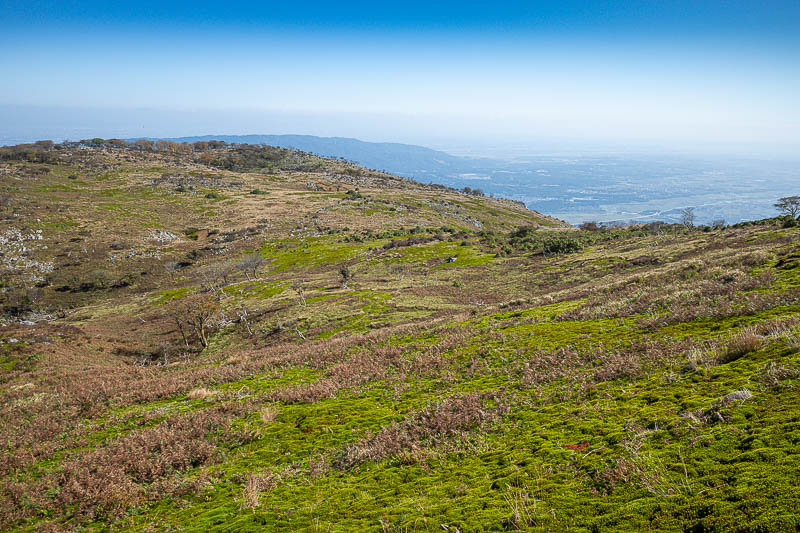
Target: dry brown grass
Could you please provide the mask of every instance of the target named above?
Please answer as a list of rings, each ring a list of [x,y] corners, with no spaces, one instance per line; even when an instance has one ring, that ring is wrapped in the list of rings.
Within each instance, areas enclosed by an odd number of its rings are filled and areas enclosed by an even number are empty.
[[[219,447],[229,440],[240,443],[248,440],[251,436],[232,432],[230,425],[232,420],[247,413],[251,407],[246,404],[231,404],[203,410],[186,416],[169,418],[152,427],[131,432],[90,450],[72,452],[63,460],[59,471],[22,482],[8,483],[2,488],[3,502],[0,512],[7,520],[17,520],[41,511],[54,512],[68,508],[79,517],[117,516],[123,514],[129,506],[198,490],[206,483],[201,477],[189,482],[181,474],[217,460]]]
[[[531,497],[526,488],[508,486],[503,497],[512,514],[511,525],[515,530],[526,530],[535,525],[535,515],[537,507],[537,500]]]
[[[401,347],[384,345],[388,335],[386,331],[372,333],[358,342],[336,339],[331,344],[340,348],[334,350],[322,345],[316,345],[319,352],[304,361],[311,367],[325,371],[323,377],[313,382],[275,390],[268,395],[269,400],[284,403],[313,402],[334,397],[343,390],[356,391],[365,384],[381,380],[398,383],[410,375],[418,378],[436,375],[443,376],[451,363],[446,354],[467,342],[471,334],[470,328],[463,327],[429,329],[428,333],[435,333],[439,337],[436,344],[430,346],[413,343]],[[403,328],[404,333],[420,332],[425,326],[418,325],[411,328]]]
[[[774,361],[769,361],[761,370],[759,377],[759,382],[763,385],[769,388],[778,388],[784,386],[784,382],[794,379],[800,376],[800,367],[796,364],[786,363],[782,363]]]
[[[652,494],[664,498],[680,494],[688,495],[693,493],[692,482],[687,472],[682,454],[678,452],[678,458],[684,467],[681,474],[676,473],[667,467],[661,459],[643,450],[644,445],[649,438],[652,431],[635,426],[628,426],[628,435],[621,443],[623,453],[615,459],[614,463],[594,475],[594,480],[599,491],[607,495],[612,493],[619,484],[632,484],[638,486]]]
[[[480,428],[485,430],[508,408],[491,395],[474,393],[451,398],[431,404],[427,407],[410,415],[403,421],[391,424],[374,434],[363,438],[358,443],[346,446],[332,462],[334,468],[345,470],[367,462],[380,460],[390,457],[402,455],[404,462],[415,462],[415,452],[420,452],[427,447],[434,447],[446,441],[455,441]],[[489,401],[495,403],[494,408],[486,405]]]
[[[725,364],[739,359],[752,352],[759,350],[764,345],[764,339],[757,331],[756,327],[747,327],[731,335],[726,344],[720,351],[715,362],[719,364]]]
[[[713,349],[706,345],[706,346],[700,345],[702,346],[694,346],[689,349],[687,353],[687,370],[692,371],[697,371],[712,366],[716,360],[716,355]]]
[[[579,392],[592,388],[597,382],[641,377],[658,366],[675,361],[675,354],[689,350],[693,345],[692,340],[668,341],[657,339],[642,338],[629,345],[613,346],[600,346],[584,350],[580,350],[573,347],[565,347],[554,350],[541,350],[526,355],[521,364],[508,366],[507,371],[518,376],[522,385],[526,387],[535,387],[564,379],[573,389]]]
[[[773,293],[747,293],[753,289],[770,287],[774,280],[774,274],[768,271],[755,275],[750,275],[741,269],[741,258],[735,254],[719,260],[721,264],[711,260],[671,264],[662,271],[640,276],[630,276],[593,294],[584,305],[563,313],[560,318],[564,320],[587,320],[627,316],[640,314],[649,317],[641,320],[643,327],[655,328],[670,324],[701,319],[735,316],[751,314],[778,306],[792,304],[800,293],[800,289]]]
[[[797,353],[800,349],[800,337],[794,331],[788,332],[782,337],[781,341],[787,348],[791,353]]]
[[[777,340],[785,346],[789,353],[797,353],[800,349],[800,335],[798,335],[796,327],[798,322],[797,320],[785,320],[777,321],[772,324],[766,324],[760,331],[765,331],[768,338]]]
[[[260,499],[263,492],[271,490],[277,486],[277,477],[274,473],[258,474],[254,474],[250,473],[243,488],[242,495],[242,507],[255,511],[260,505]]]
[[[80,446],[84,421],[96,419],[111,408],[141,404],[186,394],[244,378],[251,375],[268,373],[287,366],[311,364],[319,369],[343,361],[351,349],[361,347],[366,350],[379,344],[396,331],[409,332],[421,330],[417,327],[380,330],[362,336],[294,344],[280,344],[262,349],[239,352],[233,364],[197,365],[189,361],[158,367],[125,364],[107,351],[101,353],[92,350],[87,338],[75,327],[57,343],[35,347],[47,355],[34,369],[12,371],[6,378],[31,381],[36,375],[35,386],[0,390],[0,417],[4,422],[0,427],[0,440],[5,443],[4,453],[0,454],[0,475],[4,475],[50,456],[59,450]],[[317,399],[331,393],[318,390],[312,393]],[[367,366],[378,372],[377,359]],[[108,423],[117,423],[121,420],[111,420],[98,426],[98,430]],[[336,375],[348,372],[346,367],[340,367]],[[350,384],[360,381],[351,379]]]
[[[203,387],[193,389],[187,394],[187,398],[193,400],[205,399],[209,399],[217,396],[218,392],[204,387]]]
[[[259,417],[263,423],[268,423],[274,421],[279,413],[279,409],[271,404],[260,409],[259,413]]]

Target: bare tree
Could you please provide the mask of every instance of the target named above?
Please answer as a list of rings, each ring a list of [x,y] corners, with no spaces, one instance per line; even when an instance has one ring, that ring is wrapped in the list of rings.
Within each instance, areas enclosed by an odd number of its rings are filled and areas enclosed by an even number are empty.
[[[783,215],[787,215],[796,218],[800,215],[800,196],[781,197],[774,205]]]
[[[174,300],[167,305],[166,312],[172,319],[180,333],[186,347],[190,348],[190,339],[194,338],[198,340],[203,348],[208,346],[209,336],[216,324],[216,318],[220,309],[218,301],[209,293],[192,295]]]
[[[33,309],[39,309],[39,305],[44,297],[44,289],[40,287],[32,287],[27,289],[25,294],[27,300]]]
[[[2,193],[4,194],[0,194],[0,207],[4,208],[7,213],[10,209],[13,204],[13,195],[6,193]]]
[[[297,293],[302,305],[305,306],[306,304],[305,293],[302,280],[296,281],[292,284],[292,289]]]
[[[719,218],[721,219],[716,219],[712,221],[712,227],[716,229],[720,229],[724,228],[726,224],[726,220]]]
[[[201,284],[205,290],[213,292],[219,301],[225,295],[223,289],[227,282],[227,278],[230,274],[228,263],[218,263],[216,264],[208,265],[199,272]]]
[[[237,271],[238,265],[235,260],[228,260],[217,265],[218,272],[223,281],[224,285],[228,285],[229,282],[228,279],[230,277]]]
[[[179,262],[171,261],[164,264],[163,267],[165,271],[169,276],[171,280],[175,280],[174,279],[175,272],[179,269]]]
[[[254,253],[243,258],[237,266],[244,272],[249,280],[251,280],[251,273],[253,279],[258,279],[257,272],[264,265],[265,261],[264,257],[257,253]]]
[[[687,229],[691,230],[694,226],[696,216],[694,207],[686,207],[680,211],[681,220],[681,224],[685,226]]]
[[[246,308],[242,307],[237,310],[240,322],[244,324],[248,332],[248,334],[252,336],[253,333],[250,327],[248,319],[248,312]]]

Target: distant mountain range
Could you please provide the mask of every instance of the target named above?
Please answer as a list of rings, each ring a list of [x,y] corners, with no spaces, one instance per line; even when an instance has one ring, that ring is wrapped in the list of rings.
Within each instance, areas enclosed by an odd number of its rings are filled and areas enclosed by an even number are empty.
[[[336,137],[320,137],[308,135],[257,135],[213,135],[171,138],[172,141],[190,143],[215,139],[233,143],[262,144],[297,149],[325,157],[342,158],[352,161],[364,166],[422,180],[473,172],[476,167],[496,167],[498,162],[487,158],[474,158],[455,156],[447,153],[416,145],[382,142],[367,142],[352,138]]]

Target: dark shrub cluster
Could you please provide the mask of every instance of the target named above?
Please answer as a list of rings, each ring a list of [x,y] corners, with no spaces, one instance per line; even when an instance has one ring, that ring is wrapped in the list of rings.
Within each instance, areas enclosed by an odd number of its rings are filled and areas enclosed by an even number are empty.
[[[233,144],[228,149],[219,152],[212,157],[208,158],[208,163],[215,167],[233,171],[246,171],[259,170],[264,171],[279,170],[299,170],[306,171],[319,170],[322,164],[320,160],[307,153],[299,151],[265,145]]]

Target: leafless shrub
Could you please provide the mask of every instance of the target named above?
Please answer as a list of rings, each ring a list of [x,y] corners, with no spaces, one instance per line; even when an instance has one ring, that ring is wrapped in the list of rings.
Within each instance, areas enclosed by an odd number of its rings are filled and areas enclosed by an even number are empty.
[[[218,299],[222,299],[225,295],[224,291],[224,287],[228,285],[229,279],[239,267],[239,263],[237,263],[232,260],[228,260],[208,265],[199,271],[199,275],[201,284],[205,290],[213,293]]]
[[[248,335],[253,335],[253,332],[250,326],[249,313],[247,309],[243,307],[241,307],[235,310],[238,317],[238,322],[244,325]]]
[[[353,279],[354,275],[354,271],[347,265],[343,265],[339,270],[340,281],[342,289],[347,289],[349,282]]]
[[[305,291],[302,281],[295,281],[292,285],[292,289],[296,292],[301,303],[301,305],[306,306]]]
[[[0,205],[7,213],[14,204],[14,198],[11,194],[7,193],[0,193]]]
[[[680,212],[681,224],[685,226],[689,230],[693,229],[696,216],[694,211],[694,207],[685,207]]]
[[[179,270],[180,266],[179,262],[173,261],[169,261],[163,265],[164,270],[169,276],[171,280],[174,280],[175,273]]]
[[[601,228],[596,221],[584,221],[579,225],[579,229],[586,231],[599,231]]]

